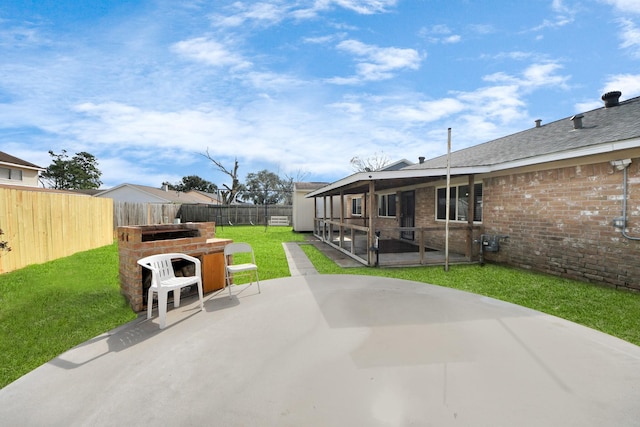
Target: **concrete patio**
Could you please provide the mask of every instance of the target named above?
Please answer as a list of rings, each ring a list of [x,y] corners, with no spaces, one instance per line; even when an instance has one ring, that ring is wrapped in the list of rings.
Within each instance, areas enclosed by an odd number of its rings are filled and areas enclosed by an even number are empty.
[[[301,250],[296,246],[284,246],[291,263],[299,262],[294,277],[263,281],[261,295],[255,286],[235,286],[233,299],[225,292],[205,296],[205,312],[200,311],[192,298],[168,313],[167,328],[159,331],[156,316],[148,322],[144,317],[78,346],[0,390],[0,425],[13,426],[211,425],[220,426],[450,426],[637,426],[640,414],[640,347],[567,321],[507,303],[451,289],[408,281],[351,275],[320,275],[302,261]]]

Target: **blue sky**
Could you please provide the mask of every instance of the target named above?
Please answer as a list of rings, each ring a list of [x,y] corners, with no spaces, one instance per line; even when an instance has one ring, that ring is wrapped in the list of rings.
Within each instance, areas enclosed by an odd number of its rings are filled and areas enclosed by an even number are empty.
[[[197,175],[220,186],[229,180],[203,154],[207,152],[230,169],[238,158],[240,178],[263,169],[309,181],[333,181],[352,173],[350,158],[387,157],[391,160],[429,158],[446,153],[447,128],[452,128],[453,151],[535,126],[536,118],[546,123],[602,106],[601,95],[610,90],[622,90],[622,100],[640,95],[640,0],[291,0],[287,1],[161,0],[4,0],[0,6],[0,150],[45,167],[52,163],[48,151],[88,152],[97,157],[105,189],[125,182],[159,187],[165,180],[176,184],[184,176]]]

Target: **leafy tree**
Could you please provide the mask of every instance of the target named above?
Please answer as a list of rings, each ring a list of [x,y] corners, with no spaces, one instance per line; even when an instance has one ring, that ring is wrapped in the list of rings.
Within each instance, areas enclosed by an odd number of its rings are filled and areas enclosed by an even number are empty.
[[[70,160],[65,149],[61,154],[56,154],[50,150],[49,153],[53,159],[52,164],[41,174],[42,178],[49,182],[50,188],[59,189],[94,189],[99,188],[102,183],[100,180],[101,172],[98,168],[97,158],[89,153],[85,152],[76,153]]]
[[[256,173],[248,173],[246,180],[246,187],[245,196],[252,200],[254,204],[276,204],[282,200],[281,185],[281,180],[278,175],[265,169]]]
[[[238,172],[239,166],[237,158],[235,160],[233,169],[228,169],[223,166],[221,162],[211,157],[208,148],[203,156],[207,157],[216,166],[218,170],[224,173],[230,177],[232,182],[231,185],[223,184],[223,186],[226,190],[221,191],[223,205],[224,204],[229,204],[235,201],[242,193],[245,188],[238,178]]]
[[[371,156],[367,158],[363,159],[357,156],[353,157],[350,161],[352,168],[355,172],[370,172],[379,170],[390,163],[390,160],[388,156],[382,152],[378,153],[376,152]]]
[[[186,176],[182,178],[182,181],[174,185],[165,182],[163,185],[167,185],[170,190],[185,192],[194,190],[201,191],[209,193],[217,193],[218,188],[215,184],[202,178],[198,176],[190,175],[192,176]]]

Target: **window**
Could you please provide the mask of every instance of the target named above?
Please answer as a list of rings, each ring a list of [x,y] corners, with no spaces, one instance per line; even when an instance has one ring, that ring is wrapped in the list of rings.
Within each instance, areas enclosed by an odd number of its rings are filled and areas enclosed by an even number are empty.
[[[351,211],[352,215],[362,215],[362,198],[360,197],[352,199],[352,207]]]
[[[456,221],[467,221],[467,215],[469,203],[469,185],[450,186],[450,206],[449,219]],[[482,222],[482,184],[474,184],[474,221],[478,222]],[[446,188],[437,188],[437,202],[436,219],[441,220],[446,220]]]
[[[378,215],[382,217],[396,217],[396,194],[394,193],[392,194],[386,194],[378,196]]]
[[[21,181],[22,179],[22,171],[20,170],[0,167],[0,179],[13,180],[17,180]]]

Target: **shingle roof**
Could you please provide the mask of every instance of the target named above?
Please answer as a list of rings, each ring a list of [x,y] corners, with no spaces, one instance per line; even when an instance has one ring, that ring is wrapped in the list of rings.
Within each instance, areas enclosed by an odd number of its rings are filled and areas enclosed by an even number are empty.
[[[130,184],[126,183],[100,192],[95,196],[102,197],[108,197],[108,194],[113,191],[124,187],[128,187],[136,189],[141,192],[150,194],[169,203],[202,203],[206,202],[201,194],[194,192],[185,193],[172,190],[166,190],[159,188],[151,187],[142,185]]]
[[[583,129],[575,129],[570,117],[481,144],[451,153],[451,167],[463,167],[488,166],[583,148],[608,143],[629,140],[640,137],[640,96],[622,102],[617,106],[607,108],[603,107],[582,114]],[[447,156],[443,155],[405,168],[403,170],[420,169],[430,169],[446,167]]]
[[[324,186],[328,184],[329,183],[323,182],[296,182],[294,185],[297,190],[315,190]]]
[[[4,152],[0,151],[0,163],[7,163],[37,169],[44,170],[44,168],[16,157]]]

